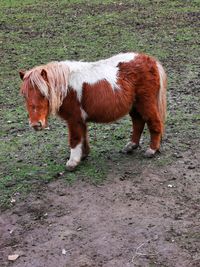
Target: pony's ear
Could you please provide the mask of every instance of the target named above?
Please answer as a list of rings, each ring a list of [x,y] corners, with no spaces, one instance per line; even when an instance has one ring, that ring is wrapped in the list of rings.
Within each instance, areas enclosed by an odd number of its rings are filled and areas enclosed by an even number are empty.
[[[42,68],[41,75],[46,82],[48,82],[47,72],[44,68],[43,70]]]
[[[23,80],[25,73],[25,71],[24,70],[20,70],[19,73],[21,80]]]

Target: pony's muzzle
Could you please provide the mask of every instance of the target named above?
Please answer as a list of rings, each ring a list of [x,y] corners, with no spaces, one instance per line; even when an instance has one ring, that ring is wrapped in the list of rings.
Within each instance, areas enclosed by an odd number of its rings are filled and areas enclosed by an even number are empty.
[[[35,123],[30,124],[32,125],[31,126],[34,130],[38,131],[43,129],[42,123],[43,122],[39,121]]]

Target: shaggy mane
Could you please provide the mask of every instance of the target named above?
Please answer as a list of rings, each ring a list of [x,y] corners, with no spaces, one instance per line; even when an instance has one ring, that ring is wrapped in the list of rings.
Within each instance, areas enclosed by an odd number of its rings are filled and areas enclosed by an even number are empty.
[[[50,111],[52,114],[56,114],[62,104],[63,100],[66,96],[68,91],[69,69],[67,65],[63,62],[52,62],[45,65],[38,66],[26,72],[24,78],[24,84],[25,88],[30,82],[33,87],[37,87],[43,96],[44,95],[49,101]],[[41,74],[42,69],[43,71],[44,69],[47,73],[48,82],[44,80],[44,79]],[[22,94],[23,92],[25,90],[22,90]]]

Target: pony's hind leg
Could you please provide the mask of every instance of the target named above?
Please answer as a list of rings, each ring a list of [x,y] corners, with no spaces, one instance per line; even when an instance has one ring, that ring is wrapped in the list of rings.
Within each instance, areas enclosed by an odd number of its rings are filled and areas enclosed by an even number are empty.
[[[159,117],[159,113],[155,111],[152,117],[151,117],[147,120],[147,124],[150,134],[150,147],[146,150],[145,155],[147,157],[153,157],[157,151],[159,151],[161,141],[162,133],[162,125],[161,121]]]
[[[162,123],[157,105],[156,103],[151,103],[144,107],[142,113],[143,113],[143,117],[147,123],[148,128],[150,133],[150,147],[146,150],[145,155],[147,157],[153,157],[157,151],[159,151],[162,134]]]
[[[133,127],[133,131],[132,135],[131,142],[128,143],[123,150],[124,153],[129,153],[139,146],[139,144],[140,138],[144,128],[146,122],[150,133],[150,147],[146,150],[145,155],[147,157],[153,157],[160,147],[160,145],[162,134],[162,124],[157,105],[158,104],[153,101],[150,103],[146,101],[142,101],[143,105],[137,105],[137,111],[135,107],[130,113],[130,115],[132,119]]]
[[[122,151],[124,153],[130,153],[139,146],[140,139],[144,128],[145,122],[140,114],[133,108],[129,114],[130,114],[132,121],[133,128],[131,140],[132,141],[128,142]]]

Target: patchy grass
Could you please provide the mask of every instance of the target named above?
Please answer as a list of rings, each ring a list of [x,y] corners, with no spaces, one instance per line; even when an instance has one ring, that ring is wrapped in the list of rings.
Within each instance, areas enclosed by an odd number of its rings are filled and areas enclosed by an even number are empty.
[[[65,173],[65,163],[69,154],[67,144],[67,136],[64,123],[54,117],[50,121],[51,129],[47,132],[35,133],[28,128],[27,116],[19,90],[20,80],[18,76],[18,69],[27,69],[39,64],[55,60],[72,59],[95,60],[113,55],[122,51],[141,51],[155,56],[161,60],[166,68],[169,76],[168,105],[168,118],[162,156],[150,162],[142,158],[142,154],[138,153],[131,158],[135,165],[145,165],[157,166],[169,164],[173,159],[173,152],[187,150],[191,143],[196,143],[200,135],[199,76],[198,72],[199,52],[199,20],[197,10],[199,6],[199,1],[193,1],[189,4],[185,1],[157,1],[153,3],[147,0],[139,1],[85,1],[81,0],[61,1],[7,1],[3,0],[0,4],[0,39],[1,47],[0,54],[2,61],[0,73],[1,84],[0,97],[0,121],[1,125],[0,134],[1,141],[0,154],[0,196],[1,206],[8,205],[13,194],[20,193],[22,196],[42,183],[51,181],[60,177],[68,182],[72,182],[77,179],[88,179],[93,183],[101,182],[106,178],[110,168],[114,168],[123,163],[124,158],[118,153],[130,136],[131,124],[128,117],[111,125],[90,125],[91,155],[74,173]],[[147,145],[148,136],[145,132],[143,147]]]

